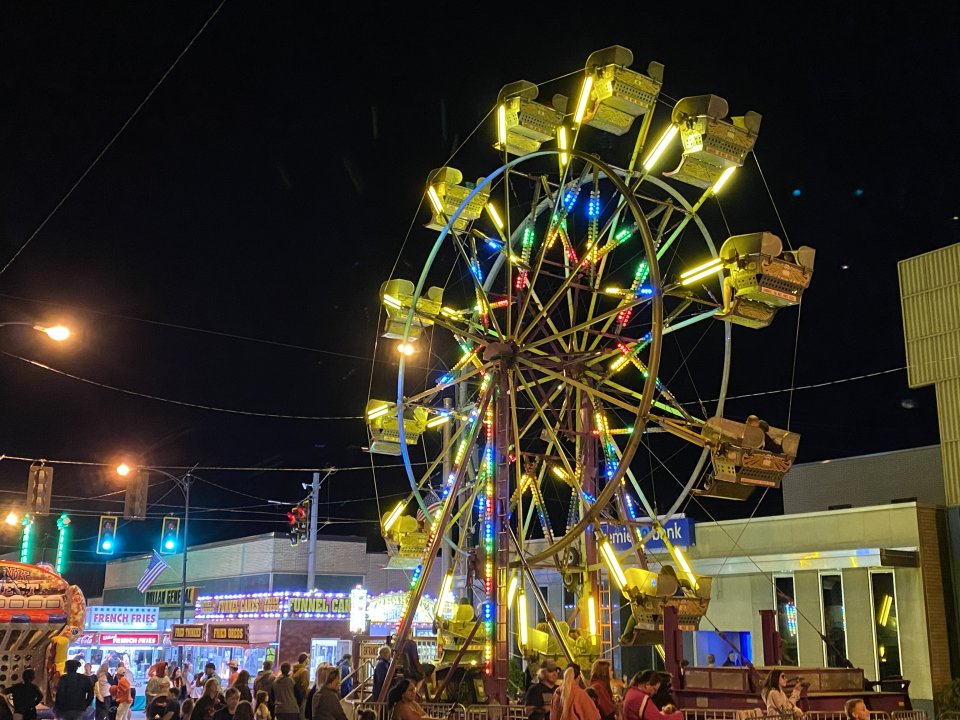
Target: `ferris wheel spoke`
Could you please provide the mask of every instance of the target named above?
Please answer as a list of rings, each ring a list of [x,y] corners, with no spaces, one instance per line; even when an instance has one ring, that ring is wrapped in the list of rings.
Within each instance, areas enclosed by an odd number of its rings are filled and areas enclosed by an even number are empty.
[[[454,245],[462,259],[466,263],[468,270],[477,299],[478,306],[477,311],[481,318],[486,318],[484,325],[489,324],[499,339],[503,340],[505,336],[500,328],[487,293],[483,286],[483,282],[480,276],[481,271],[479,261],[474,252],[473,258],[468,255],[461,242],[455,240]]]
[[[548,434],[548,441],[554,445],[565,471],[572,477],[576,475],[574,468],[575,464],[571,465],[569,460],[563,450],[563,445],[556,433],[554,426],[545,415],[537,399],[529,388],[522,373],[518,368],[514,369],[522,381],[519,385],[523,390],[532,403],[535,415],[540,419],[543,429]]]
[[[463,383],[477,376],[492,370],[496,362],[488,362],[473,366],[460,374],[455,378],[447,382],[440,383],[417,394],[406,398],[405,403],[406,405],[420,404],[436,395],[446,389]]]
[[[614,317],[624,309],[621,307],[616,307],[583,322],[571,326],[557,333],[536,339],[524,344],[525,349],[537,348],[561,337],[565,337],[586,330],[610,317]],[[632,308],[649,303],[652,299],[646,298],[637,298],[627,303],[625,307]]]
[[[610,395],[594,388],[587,384],[549,369],[539,364],[534,363],[523,357],[518,357],[518,362],[545,376],[559,381],[574,388],[582,390],[593,397],[632,413],[636,414],[639,406],[633,405],[621,399]]]

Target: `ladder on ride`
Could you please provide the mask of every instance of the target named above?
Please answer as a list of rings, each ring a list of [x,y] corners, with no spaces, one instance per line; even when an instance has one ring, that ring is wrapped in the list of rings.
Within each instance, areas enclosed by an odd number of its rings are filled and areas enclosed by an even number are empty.
[[[611,597],[609,581],[604,579],[601,574],[599,585],[599,620],[600,656],[612,659],[613,637],[613,631]]]

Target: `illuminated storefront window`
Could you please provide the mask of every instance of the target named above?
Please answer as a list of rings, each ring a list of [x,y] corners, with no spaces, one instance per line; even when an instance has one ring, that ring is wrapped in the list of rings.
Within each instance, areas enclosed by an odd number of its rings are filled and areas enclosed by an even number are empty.
[[[899,648],[899,631],[894,576],[892,572],[871,573],[871,584],[874,612],[876,655],[878,663],[878,677],[879,681],[901,678],[901,664]]]
[[[823,627],[823,633],[826,638],[825,649],[825,659],[827,667],[845,667],[846,651],[846,635],[845,612],[843,596],[842,577],[838,574],[825,574],[820,576],[822,599]]]
[[[798,638],[797,611],[794,590],[794,581],[792,576],[774,577],[775,589],[775,599],[777,610],[777,627],[780,638],[781,652],[781,665],[798,666]]]

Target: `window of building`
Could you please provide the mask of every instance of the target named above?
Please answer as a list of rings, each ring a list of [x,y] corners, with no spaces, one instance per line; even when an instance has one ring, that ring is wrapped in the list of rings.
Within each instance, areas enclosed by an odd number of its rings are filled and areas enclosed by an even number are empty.
[[[536,603],[537,611],[537,624],[546,622],[546,615],[539,603]],[[539,591],[545,602],[549,607],[549,591],[547,586],[539,586]]]
[[[878,663],[878,680],[883,681],[889,679],[899,679],[901,675],[901,664],[899,648],[899,633],[894,576],[893,572],[877,572],[871,574],[871,584],[874,612],[876,651]]]
[[[777,611],[777,627],[780,638],[781,660],[782,665],[798,666],[798,638],[797,611],[794,590],[794,581],[792,576],[774,577],[775,591],[775,600]]]
[[[842,582],[842,575],[838,574],[824,574],[820,576],[822,599],[823,627],[823,633],[826,639],[825,646],[825,659],[827,667],[844,667],[846,656],[846,636],[845,613]]]

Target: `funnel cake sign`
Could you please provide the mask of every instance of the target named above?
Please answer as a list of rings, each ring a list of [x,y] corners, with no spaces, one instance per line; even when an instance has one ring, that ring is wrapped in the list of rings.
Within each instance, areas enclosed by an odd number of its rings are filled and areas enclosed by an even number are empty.
[[[351,605],[349,593],[300,593],[278,592],[257,594],[213,596],[201,596],[197,598],[195,615],[196,619],[283,618],[349,619]]]

